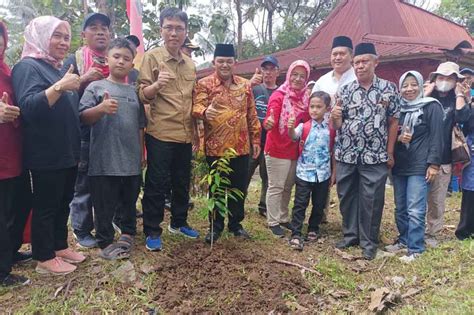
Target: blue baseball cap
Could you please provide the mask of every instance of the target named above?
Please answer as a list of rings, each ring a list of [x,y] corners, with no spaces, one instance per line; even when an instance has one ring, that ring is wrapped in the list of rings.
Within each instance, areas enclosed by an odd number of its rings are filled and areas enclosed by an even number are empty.
[[[269,63],[273,64],[274,66],[279,68],[279,64],[277,59],[274,56],[270,55],[268,56],[266,56],[263,60],[261,64],[261,66],[264,66],[264,64]]]
[[[83,22],[82,29],[83,30],[87,29],[86,28],[92,21],[97,19],[103,21],[108,28],[109,27],[111,22],[108,16],[104,14],[95,12],[91,13],[89,13],[85,18]]]
[[[460,70],[460,74],[465,75],[463,74],[467,74],[474,75],[474,70],[470,68],[462,68],[464,69]]]

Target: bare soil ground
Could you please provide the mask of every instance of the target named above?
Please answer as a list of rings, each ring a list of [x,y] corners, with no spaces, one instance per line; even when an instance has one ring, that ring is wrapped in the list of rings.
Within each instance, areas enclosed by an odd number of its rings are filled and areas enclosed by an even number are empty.
[[[151,314],[200,313],[273,313],[370,313],[371,302],[390,312],[401,313],[427,313],[474,314],[474,241],[456,241],[453,233],[459,217],[460,195],[456,194],[448,200],[445,225],[439,246],[424,253],[421,258],[411,264],[402,264],[397,257],[382,257],[370,262],[359,259],[360,250],[356,248],[343,252],[334,251],[334,245],[341,233],[337,201],[334,194],[328,224],[321,225],[323,236],[318,242],[305,244],[304,252],[295,252],[288,247],[286,239],[274,239],[265,225],[265,220],[256,213],[260,186],[254,181],[250,189],[244,225],[253,236],[252,241],[240,241],[226,232],[212,249],[202,241],[208,225],[207,220],[200,217],[195,209],[191,212],[189,222],[201,232],[201,239],[191,240],[163,232],[164,250],[156,253],[146,252],[139,219],[139,233],[133,255],[128,261],[108,262],[98,258],[96,250],[84,251],[90,257],[73,274],[57,277],[39,275],[34,272],[34,263],[16,267],[14,271],[31,277],[32,283],[28,286],[10,291],[0,290],[0,313],[147,313]],[[381,236],[382,242],[388,244],[397,237],[393,216],[393,191],[388,187]],[[280,263],[275,260],[281,260],[302,265],[310,271],[305,271],[300,267]],[[381,287],[393,295],[383,294],[380,303],[376,304]],[[204,199],[196,199],[196,207],[204,206]],[[76,247],[75,241],[71,239],[71,246]],[[170,222],[168,216],[162,226]]]

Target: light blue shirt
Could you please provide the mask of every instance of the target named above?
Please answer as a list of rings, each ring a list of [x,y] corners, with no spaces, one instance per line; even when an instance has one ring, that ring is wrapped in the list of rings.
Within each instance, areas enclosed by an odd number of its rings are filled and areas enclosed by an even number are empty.
[[[302,152],[297,161],[296,176],[300,179],[309,182],[322,182],[328,180],[331,175],[330,139],[329,125],[326,118],[320,125],[313,119],[310,131],[306,139]],[[295,130],[295,134],[297,139],[301,138],[303,130],[303,123],[300,123]]]

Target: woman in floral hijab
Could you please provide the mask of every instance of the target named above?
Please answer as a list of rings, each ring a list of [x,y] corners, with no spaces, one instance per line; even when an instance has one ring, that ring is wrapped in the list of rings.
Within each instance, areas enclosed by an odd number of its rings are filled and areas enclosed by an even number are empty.
[[[265,151],[267,169],[269,181],[269,186],[267,192],[267,222],[270,229],[275,236],[280,237],[285,236],[282,227],[290,229],[288,204],[290,200],[292,187],[295,181],[296,163],[298,156],[298,143],[293,141],[288,135],[287,123],[290,117],[294,116],[296,124],[309,120],[308,107],[309,103],[306,91],[306,87],[310,73],[310,65],[305,61],[301,60],[297,60],[290,65],[286,76],[286,80],[270,97],[267,111],[267,115],[264,122],[265,129],[268,130],[264,153]]]

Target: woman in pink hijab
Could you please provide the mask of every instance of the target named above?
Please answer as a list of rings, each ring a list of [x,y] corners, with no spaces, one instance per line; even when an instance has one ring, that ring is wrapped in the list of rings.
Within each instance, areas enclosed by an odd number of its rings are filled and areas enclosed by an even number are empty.
[[[309,102],[306,90],[306,86],[310,73],[310,65],[305,61],[301,60],[297,60],[290,65],[286,76],[286,80],[270,97],[267,111],[267,115],[264,122],[264,127],[268,132],[264,151],[265,155],[269,182],[269,186],[267,192],[267,222],[270,229],[275,236],[280,237],[284,237],[283,227],[291,230],[288,205],[291,195],[291,191],[295,181],[296,163],[298,156],[298,142],[294,142],[288,135],[287,123],[290,117],[295,117],[295,125],[309,120],[308,107]]]
[[[69,214],[69,204],[72,199],[79,155],[80,137],[78,103],[79,76],[73,74],[71,69],[63,76],[60,71],[63,60],[70,48],[71,31],[68,23],[52,16],[42,16],[32,20],[26,28],[24,33],[25,41],[21,61],[12,69],[12,83],[17,102],[21,110],[23,133],[23,166],[31,172],[33,187],[32,245],[33,259],[38,261],[36,269],[38,273],[66,274],[76,270],[75,263],[79,263],[86,259],[83,255],[68,248],[68,233],[67,222]]]

